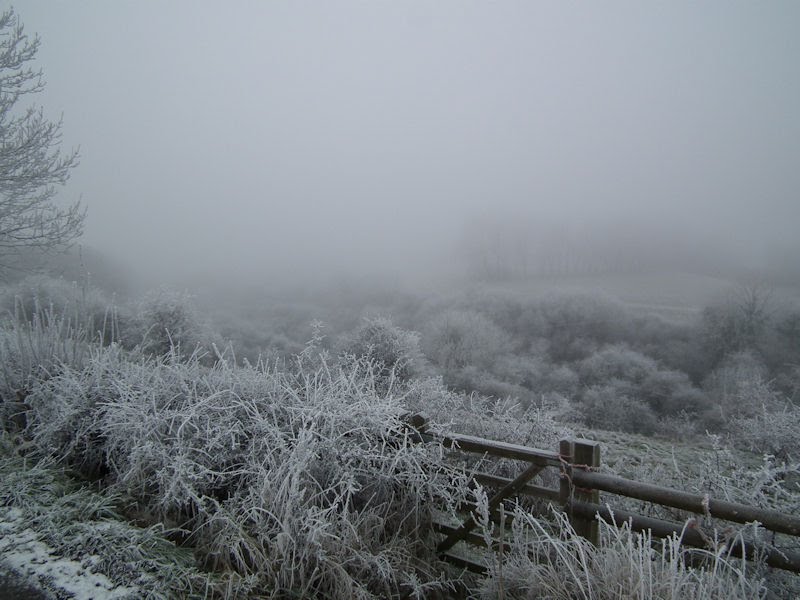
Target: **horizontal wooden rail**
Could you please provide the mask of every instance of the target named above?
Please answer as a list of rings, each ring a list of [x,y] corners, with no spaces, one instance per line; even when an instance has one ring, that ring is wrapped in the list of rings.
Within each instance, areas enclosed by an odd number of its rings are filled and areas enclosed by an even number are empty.
[[[679,535],[682,544],[700,548],[708,548],[708,537],[696,529],[679,524],[634,514],[619,510],[611,510],[607,507],[591,503],[572,501],[568,507],[573,513],[585,518],[594,518],[598,515],[603,521],[620,525],[625,522],[630,523],[631,529],[638,532],[650,531],[652,536],[663,538],[675,535]],[[740,557],[744,554],[745,558],[751,560],[759,556],[764,557],[766,563],[771,566],[800,574],[800,554],[792,552],[784,552],[777,549],[768,547],[755,549],[749,544],[743,543],[741,539],[733,539],[729,548],[731,556]]]
[[[654,485],[629,480],[619,477],[575,469],[572,473],[572,481],[575,486],[600,490],[632,498],[648,501],[653,503],[680,509],[699,514],[709,514],[715,517],[739,523],[758,522],[768,530],[800,537],[800,518],[773,510],[753,507]]]
[[[496,441],[468,435],[449,433],[441,435],[434,435],[427,432],[420,435],[421,440],[426,442],[439,441],[447,448],[457,449],[467,452],[486,454],[494,456],[524,461],[544,467],[561,466],[561,459],[558,453],[515,444]]]
[[[519,489],[517,493],[530,496],[542,498],[553,501],[558,501],[560,498],[560,492],[556,489],[552,489],[532,484],[527,484]],[[504,486],[511,483],[512,479],[480,472],[473,474],[473,479],[482,485]]]
[[[469,558],[448,552],[441,554],[441,558],[457,567],[477,574],[484,575],[486,574],[488,570],[486,566],[476,562]]]

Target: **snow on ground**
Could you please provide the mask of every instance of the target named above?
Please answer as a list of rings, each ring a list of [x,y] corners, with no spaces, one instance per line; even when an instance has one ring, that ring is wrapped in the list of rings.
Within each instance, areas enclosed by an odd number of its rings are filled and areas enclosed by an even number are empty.
[[[57,598],[74,598],[82,600],[108,600],[137,598],[141,596],[140,590],[130,587],[117,587],[105,575],[92,572],[91,568],[97,557],[88,554],[81,562],[58,557],[52,548],[41,541],[36,533],[24,525],[22,510],[13,508],[5,510],[0,516],[0,570],[15,573],[36,587],[44,590]]]

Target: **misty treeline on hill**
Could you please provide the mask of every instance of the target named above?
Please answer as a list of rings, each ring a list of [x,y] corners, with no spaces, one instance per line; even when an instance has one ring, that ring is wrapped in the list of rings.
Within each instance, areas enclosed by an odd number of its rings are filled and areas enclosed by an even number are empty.
[[[333,356],[349,354],[368,356],[398,379],[440,378],[452,390],[514,401],[522,407],[554,410],[562,420],[605,429],[684,438],[709,431],[726,432],[795,405],[800,395],[800,303],[797,298],[762,284],[730,285],[707,306],[688,309],[680,318],[659,313],[657,298],[652,308],[626,303],[597,291],[558,290],[550,278],[541,287],[520,285],[517,278],[502,286],[475,283],[462,289],[420,293],[376,287],[339,285],[307,292],[267,289],[223,296],[189,294],[162,289],[128,298],[58,279],[39,276],[18,281],[4,290],[1,305],[10,313],[24,305],[27,314],[35,313],[35,304],[65,307],[73,303],[88,303],[95,322],[111,328],[107,308],[115,303],[113,328],[103,337],[159,356],[178,348],[186,357],[199,350],[209,365],[228,347],[239,361],[286,360],[302,352],[311,338],[318,336],[318,345]],[[102,286],[102,275],[92,281]]]
[[[678,272],[738,279],[757,280],[783,284],[797,284],[800,280],[800,244],[789,245],[771,240],[758,248],[748,247],[744,252],[736,239],[726,239],[710,231],[637,217],[585,221],[577,214],[573,220],[526,212],[509,213],[503,210],[488,212],[466,220],[455,249],[459,264],[464,265],[468,277],[489,281],[582,275]]]

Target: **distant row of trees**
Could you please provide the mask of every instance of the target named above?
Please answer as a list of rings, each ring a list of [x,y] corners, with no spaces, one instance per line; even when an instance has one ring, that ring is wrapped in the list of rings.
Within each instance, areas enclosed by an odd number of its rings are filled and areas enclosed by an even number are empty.
[[[669,270],[717,272],[732,268],[732,262],[674,230],[661,229],[654,224],[596,224],[584,226],[520,215],[501,214],[484,216],[466,225],[461,237],[459,251],[471,276],[486,280],[521,279],[537,276],[558,276],[639,272],[651,270]]]

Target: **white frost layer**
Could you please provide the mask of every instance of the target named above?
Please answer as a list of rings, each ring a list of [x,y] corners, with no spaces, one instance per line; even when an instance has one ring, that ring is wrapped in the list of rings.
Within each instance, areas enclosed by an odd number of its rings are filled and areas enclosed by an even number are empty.
[[[116,586],[104,575],[91,572],[88,567],[98,558],[90,555],[79,562],[58,557],[52,548],[39,540],[37,534],[29,529],[22,529],[22,511],[12,508],[0,515],[0,568],[20,574],[34,585],[50,591],[66,593],[76,598],[87,600],[108,600],[140,597],[139,590],[129,587]]]

